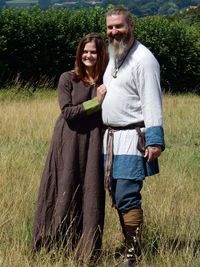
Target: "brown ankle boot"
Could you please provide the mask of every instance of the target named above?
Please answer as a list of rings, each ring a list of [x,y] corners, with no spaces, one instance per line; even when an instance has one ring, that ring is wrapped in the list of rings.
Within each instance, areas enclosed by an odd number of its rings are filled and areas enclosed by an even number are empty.
[[[137,266],[141,255],[141,232],[139,227],[135,228],[137,229],[131,229],[130,227],[128,228],[127,229],[125,243],[126,243],[125,254],[124,262],[126,263],[125,266],[130,267]]]
[[[141,209],[134,209],[124,214],[122,214],[121,219],[123,218],[123,231],[125,238],[125,249],[123,258],[120,262],[120,263],[115,266],[118,267],[134,267],[138,265],[139,260],[141,256],[141,225],[143,221],[143,213]],[[121,222],[122,224],[122,219]]]

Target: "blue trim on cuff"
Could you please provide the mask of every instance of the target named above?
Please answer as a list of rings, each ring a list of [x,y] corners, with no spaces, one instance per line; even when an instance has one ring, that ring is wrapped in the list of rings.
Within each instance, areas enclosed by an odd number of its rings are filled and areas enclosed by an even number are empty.
[[[154,126],[152,127],[146,128],[145,135],[145,147],[147,147],[153,145],[160,145],[162,148],[163,151],[165,148],[164,135],[164,131],[162,126]]]

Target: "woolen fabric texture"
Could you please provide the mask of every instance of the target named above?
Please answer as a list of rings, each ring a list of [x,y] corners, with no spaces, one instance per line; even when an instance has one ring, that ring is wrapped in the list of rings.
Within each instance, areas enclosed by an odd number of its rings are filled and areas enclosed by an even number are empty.
[[[91,254],[94,249],[99,249],[101,245],[104,221],[104,213],[105,197],[103,181],[103,165],[101,151],[101,136],[102,124],[100,110],[88,116],[82,103],[96,97],[96,89],[94,85],[86,85],[81,81],[75,81],[73,72],[64,72],[60,78],[58,88],[58,96],[61,113],[57,121],[55,126],[51,143],[40,185],[33,230],[33,249],[38,250],[42,245],[49,249],[61,242],[66,244],[71,242],[73,248],[77,247],[79,257],[84,257]]]

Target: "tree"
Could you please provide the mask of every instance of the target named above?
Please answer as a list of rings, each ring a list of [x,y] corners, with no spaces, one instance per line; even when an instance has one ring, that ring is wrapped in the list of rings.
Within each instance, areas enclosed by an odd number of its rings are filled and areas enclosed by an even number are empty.
[[[39,0],[38,2],[40,7],[43,9],[47,9],[51,4],[51,0]]]
[[[158,13],[159,5],[158,3],[154,2],[150,2],[141,7],[142,14],[145,15],[146,15],[150,16]]]
[[[3,7],[4,6],[6,5],[6,0],[0,0],[0,11]]]
[[[175,3],[171,2],[167,2],[165,3],[159,8],[158,13],[161,15],[167,15],[174,14],[178,11],[178,7]]]

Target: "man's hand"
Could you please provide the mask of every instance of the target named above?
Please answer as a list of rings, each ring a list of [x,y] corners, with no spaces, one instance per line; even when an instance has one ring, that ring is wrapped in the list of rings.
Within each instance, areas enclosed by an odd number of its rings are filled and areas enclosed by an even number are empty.
[[[104,84],[100,85],[97,89],[97,98],[100,104],[102,103],[106,93],[106,88]]]
[[[144,157],[147,158],[147,162],[149,162],[159,157],[161,153],[162,149],[161,151],[161,146],[157,145],[155,146],[149,146],[146,148]]]

